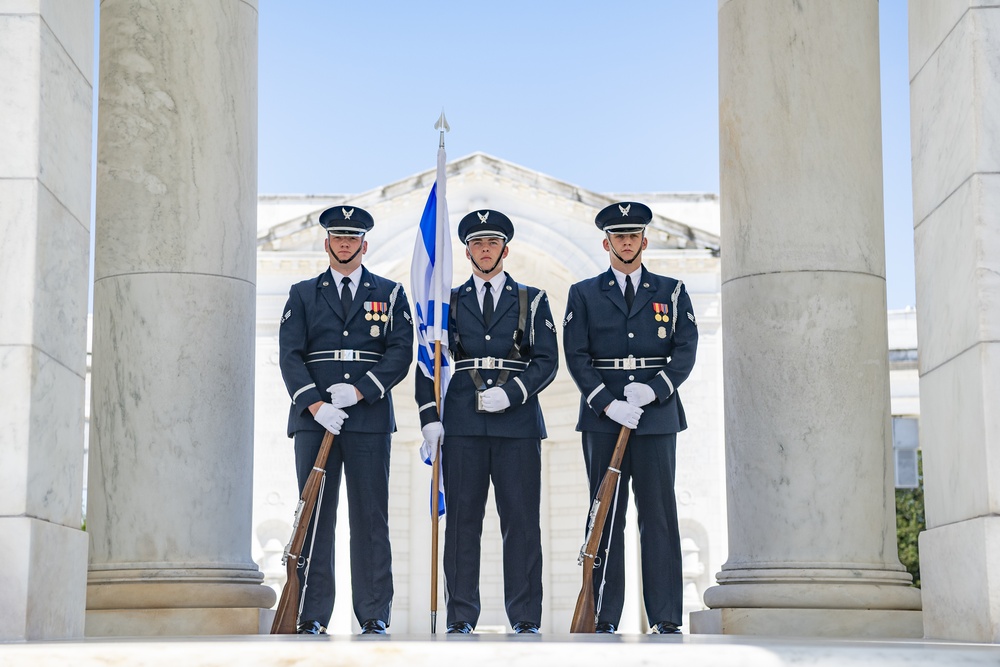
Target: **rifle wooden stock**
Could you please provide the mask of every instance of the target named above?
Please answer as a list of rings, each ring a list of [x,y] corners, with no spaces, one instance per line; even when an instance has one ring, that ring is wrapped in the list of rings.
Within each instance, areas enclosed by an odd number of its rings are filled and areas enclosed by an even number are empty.
[[[583,581],[576,605],[570,629],[570,633],[594,633],[596,629],[596,617],[593,584],[593,576],[595,561],[602,537],[607,516],[618,486],[621,463],[631,430],[623,426],[617,440],[608,469],[603,478],[591,510],[589,531],[581,551],[579,561],[583,568]]]
[[[305,485],[296,510],[292,535],[286,551],[286,579],[271,628],[270,634],[297,634],[297,617],[300,600],[300,586],[298,574],[298,566],[309,525],[313,515],[325,472],[326,463],[333,440],[333,434],[327,431],[324,435],[318,455]]]

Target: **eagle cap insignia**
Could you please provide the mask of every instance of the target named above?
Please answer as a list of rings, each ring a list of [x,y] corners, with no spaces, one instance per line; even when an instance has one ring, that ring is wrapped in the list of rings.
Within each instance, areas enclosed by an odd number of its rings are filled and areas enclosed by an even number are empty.
[[[619,203],[619,210],[620,210],[623,217],[628,216],[631,205],[631,204],[628,205],[623,207]]]
[[[486,223],[489,215],[489,211],[487,211],[484,213],[477,212],[477,215],[479,219],[482,224]]]
[[[355,209],[353,208],[348,211],[347,209],[343,208],[342,209],[342,213],[345,219],[346,220],[350,220],[350,219],[353,214]]]

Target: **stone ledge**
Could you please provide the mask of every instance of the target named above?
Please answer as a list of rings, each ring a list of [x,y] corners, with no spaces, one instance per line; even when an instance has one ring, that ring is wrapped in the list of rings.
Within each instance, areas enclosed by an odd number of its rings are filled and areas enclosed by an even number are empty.
[[[740,635],[859,639],[889,639],[896,638],[917,639],[923,636],[922,612],[918,611],[869,610],[861,609],[813,609],[722,608],[690,613],[691,633],[698,634]]]
[[[134,667],[198,667],[244,665],[250,666],[321,667],[337,665],[377,665],[381,667],[410,667],[471,664],[480,667],[551,667],[555,665],[683,665],[687,667],[833,667],[875,665],[882,667],[935,667],[959,664],[968,667],[1000,663],[1000,647],[994,645],[911,641],[858,641],[689,636],[623,635],[610,636],[553,634],[536,636],[496,635],[451,636],[440,634],[435,637],[391,635],[385,637],[279,636],[122,640],[92,640],[0,645],[0,663],[44,667],[106,667],[113,664]]]

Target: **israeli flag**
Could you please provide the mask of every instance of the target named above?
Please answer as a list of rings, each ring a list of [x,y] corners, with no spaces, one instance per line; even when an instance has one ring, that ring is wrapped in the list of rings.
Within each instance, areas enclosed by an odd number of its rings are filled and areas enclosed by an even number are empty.
[[[434,343],[439,340],[441,348],[440,388],[442,412],[451,369],[448,353],[448,324],[452,276],[452,251],[446,197],[446,155],[443,145],[438,149],[436,182],[431,190],[421,218],[411,266],[411,293],[416,312],[417,334],[417,364],[421,372],[430,379],[434,379]],[[430,465],[430,443],[424,442],[421,447],[421,457]],[[438,516],[444,514],[443,481],[438,494]]]

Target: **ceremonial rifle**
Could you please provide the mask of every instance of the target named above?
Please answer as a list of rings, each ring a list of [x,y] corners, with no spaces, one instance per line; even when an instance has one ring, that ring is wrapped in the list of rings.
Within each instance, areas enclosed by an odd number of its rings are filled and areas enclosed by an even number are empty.
[[[597,553],[600,545],[608,512],[612,503],[616,498],[621,471],[620,467],[631,429],[622,426],[611,459],[591,508],[588,531],[577,561],[583,567],[583,581],[576,605],[570,629],[570,633],[594,633],[596,629],[596,616],[593,586],[593,575]]]
[[[303,490],[295,512],[292,535],[283,555],[283,563],[286,567],[286,579],[271,628],[270,634],[297,634],[297,619],[300,603],[300,589],[298,569],[309,523],[313,515],[324,478],[326,462],[333,442],[333,433],[326,431],[317,457]]]

